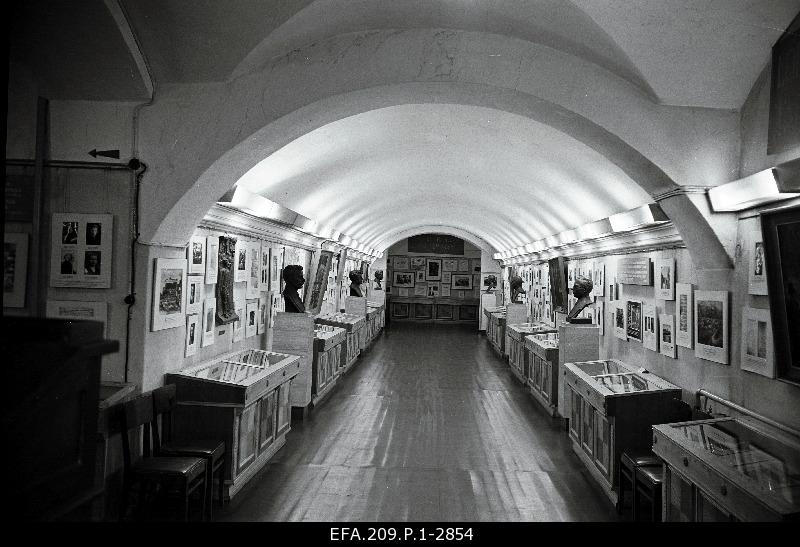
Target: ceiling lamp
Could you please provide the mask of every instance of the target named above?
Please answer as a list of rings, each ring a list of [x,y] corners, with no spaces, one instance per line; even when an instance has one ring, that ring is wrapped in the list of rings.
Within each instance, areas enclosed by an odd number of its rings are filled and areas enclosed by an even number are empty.
[[[658,204],[647,204],[637,208],[610,216],[608,219],[614,232],[626,232],[645,227],[661,223],[667,222],[670,220]]]
[[[767,169],[744,178],[720,185],[708,190],[708,195],[712,209],[716,212],[735,212],[772,202],[796,197],[800,194],[790,192],[790,190],[799,191],[797,160],[785,163],[774,169]]]

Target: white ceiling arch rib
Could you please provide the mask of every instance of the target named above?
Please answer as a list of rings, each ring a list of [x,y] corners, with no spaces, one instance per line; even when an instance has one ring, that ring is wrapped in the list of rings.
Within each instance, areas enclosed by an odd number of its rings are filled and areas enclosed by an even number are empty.
[[[430,224],[432,225],[421,225],[386,234],[380,247],[376,248],[378,251],[383,252],[387,250],[396,243],[404,239],[415,236],[425,234],[443,234],[458,237],[465,240],[477,247],[491,256],[496,250],[484,240],[478,236],[460,227]]]

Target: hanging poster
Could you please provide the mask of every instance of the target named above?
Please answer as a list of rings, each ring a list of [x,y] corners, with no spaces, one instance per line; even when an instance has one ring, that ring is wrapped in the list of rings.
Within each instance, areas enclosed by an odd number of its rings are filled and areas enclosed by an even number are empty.
[[[655,260],[654,272],[655,278],[655,298],[661,300],[675,300],[675,266],[676,262],[674,258],[668,259],[659,259]]]
[[[775,369],[773,357],[773,350],[772,331],[770,319],[770,313],[768,309],[758,309],[745,306],[742,311],[741,363],[741,369],[771,378],[775,378]]]
[[[202,236],[192,236],[187,250],[188,268],[188,274],[201,274],[205,275],[206,269],[206,254],[205,250],[206,244],[206,237]]]
[[[328,280],[333,257],[333,252],[324,250],[320,252],[316,269],[314,276],[308,296],[306,306],[306,310],[313,315],[320,313],[324,295],[327,289]]]
[[[204,275],[189,275],[188,277],[187,302],[186,313],[189,314],[195,313],[200,315],[202,312],[203,303],[205,299],[204,288],[205,290]]]
[[[258,240],[248,245],[248,276],[246,285],[247,289],[246,297],[251,299],[259,297],[261,276],[261,244]]]
[[[677,357],[677,353],[675,341],[675,316],[673,315],[659,314],[658,319],[660,353],[673,359]]]
[[[28,241],[28,233],[4,233],[4,274],[3,307],[14,308],[22,308],[25,304],[27,269]]]
[[[203,332],[202,336],[201,347],[206,347],[214,344],[215,334],[216,300],[215,298],[207,298],[204,303],[203,320]]]
[[[104,334],[107,330],[107,310],[108,304],[104,302],[81,301],[47,300],[45,316],[49,318],[99,321],[104,323]]]
[[[442,266],[443,272],[452,272],[456,271],[459,267],[459,263],[458,259],[443,259]],[[460,268],[459,271],[463,271]]]
[[[218,262],[219,236],[206,236],[206,257],[205,284],[213,284],[217,282],[218,274]]]
[[[615,302],[614,314],[614,331],[615,337],[623,340],[627,340],[627,336],[626,307],[625,309],[626,302],[620,300]]]
[[[245,337],[249,338],[257,334],[258,300],[246,302],[246,314],[245,333]]]
[[[644,347],[653,351],[658,352],[658,342],[659,334],[657,324],[657,310],[655,305],[650,303],[643,303],[642,309],[643,319],[643,343]]]
[[[676,283],[676,306],[677,322],[675,334],[675,344],[689,348],[693,347],[693,331],[694,327],[693,322],[692,284]]]
[[[700,358],[724,364],[729,364],[728,329],[729,320],[728,313],[728,291],[703,291],[697,290],[695,294],[694,304],[695,320],[695,355]]]
[[[260,276],[260,290],[265,291],[270,290],[269,279],[270,273],[271,253],[271,249],[270,245],[262,242],[260,250],[261,261]]]
[[[258,300],[257,334],[263,334],[267,332],[268,312],[271,308],[270,293],[262,293]]]
[[[153,302],[151,316],[151,330],[156,331],[185,325],[186,285],[186,277],[187,262],[183,259],[171,259],[155,258],[153,293]]]
[[[750,237],[749,256],[750,254],[749,265],[748,286],[749,294],[758,295],[768,295],[766,270],[762,232],[758,230],[751,232]]]
[[[443,282],[441,285],[441,296],[444,297],[450,297],[451,295],[451,287]]]
[[[113,215],[101,214],[56,213],[52,215],[50,287],[111,288],[113,221]]]
[[[186,317],[186,329],[185,352],[185,358],[196,354],[198,347],[198,342],[200,338],[199,314],[191,314]]]
[[[281,293],[281,278],[282,274],[284,249],[282,245],[273,243],[271,253],[270,289],[274,293]]]
[[[235,301],[235,308],[237,319],[233,323],[233,328],[232,338],[233,342],[241,341],[244,337],[244,329],[245,307],[244,301]]]
[[[250,248],[250,243],[240,237],[236,242],[234,265],[234,282],[242,282],[247,281],[249,274],[248,252]]]
[[[409,263],[409,257],[394,257],[394,268],[398,270],[410,270]]]
[[[428,258],[430,259],[426,259],[426,274],[425,276],[427,281],[441,281],[442,265],[442,259],[432,259]]]
[[[410,269],[415,270],[425,270],[426,264],[425,257],[410,257]],[[394,262],[397,263],[397,261]]]
[[[594,296],[604,296],[605,290],[605,264],[600,261],[594,262],[593,288],[593,292]]]
[[[235,251],[237,243],[236,238],[225,236],[219,236],[218,241],[218,267],[216,289],[216,325],[223,325],[233,322],[236,318],[234,303],[234,277],[233,270]]]

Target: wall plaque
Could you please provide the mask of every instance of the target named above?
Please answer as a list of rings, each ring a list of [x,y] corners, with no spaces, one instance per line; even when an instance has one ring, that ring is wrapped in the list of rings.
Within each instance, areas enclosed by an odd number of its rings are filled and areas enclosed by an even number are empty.
[[[412,236],[408,238],[408,251],[412,253],[424,253],[454,255],[464,255],[464,241],[457,237],[444,234],[421,234],[423,235]]]
[[[617,263],[617,278],[619,283],[624,284],[639,285],[648,286],[652,285],[651,274],[651,259],[648,257],[636,257],[634,258],[627,258],[619,259]]]

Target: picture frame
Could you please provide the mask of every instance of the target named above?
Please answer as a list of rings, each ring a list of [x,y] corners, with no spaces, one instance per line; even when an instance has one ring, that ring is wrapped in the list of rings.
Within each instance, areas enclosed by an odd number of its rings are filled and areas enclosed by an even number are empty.
[[[422,282],[426,281],[425,276],[425,271],[423,270],[418,270],[415,272],[416,276],[415,282]]]
[[[215,336],[216,298],[212,297],[209,297],[204,301],[203,310],[203,316],[202,323],[203,329],[201,341],[201,347],[206,347],[215,344]]]
[[[456,268],[456,272],[473,273],[470,269],[469,259],[458,259]]]
[[[441,287],[441,296],[444,297],[451,297],[451,286],[442,282]]]
[[[216,284],[218,276],[218,263],[219,241],[219,236],[206,236],[206,259],[205,282],[207,284]]]
[[[599,335],[604,335],[605,313],[605,301],[596,301],[594,306],[595,322],[599,328]]]
[[[443,259],[442,266],[442,272],[452,272],[457,271],[458,267],[458,259]]]
[[[693,349],[694,325],[693,289],[692,284],[676,283],[676,320],[675,343],[686,348]]]
[[[246,304],[245,327],[245,338],[249,338],[253,336],[257,335],[258,307],[258,303],[257,299],[252,301],[247,301]]]
[[[104,333],[107,332],[108,303],[103,301],[52,300],[47,300],[46,305],[45,318],[82,320],[99,321],[104,323]]]
[[[651,351],[658,352],[659,331],[658,328],[658,318],[657,309],[655,305],[651,303],[643,303],[642,308],[642,315],[643,319],[642,323],[643,337],[643,346]]]
[[[395,289],[398,291],[398,296],[403,297],[408,297],[409,295],[409,289],[407,288],[399,288]]]
[[[425,270],[426,266],[426,261],[425,257],[410,257],[410,269],[415,270]],[[409,269],[408,267],[403,269]]]
[[[113,260],[113,215],[105,214],[57,213],[52,215],[51,232],[50,287],[70,287],[90,289],[111,288]]]
[[[675,337],[675,315],[659,314],[658,317],[659,347],[659,354],[675,359],[677,356],[677,347]]]
[[[205,275],[206,269],[206,237],[202,236],[191,236],[187,251],[188,268],[187,272],[189,275],[196,274],[200,274]]]
[[[246,297],[249,299],[255,299],[259,298],[260,291],[261,269],[261,243],[258,241],[248,243],[248,253],[247,257],[248,263],[248,273],[246,281]]]
[[[394,269],[399,270],[410,270],[409,263],[409,257],[394,257]]]
[[[442,285],[444,286],[445,284],[449,286],[451,284],[453,272],[449,271],[446,271],[442,273]]]
[[[184,357],[189,357],[195,355],[197,352],[201,335],[199,315],[197,314],[190,314],[186,316],[186,326],[185,349]]]
[[[256,334],[265,334],[267,330],[267,322],[268,311],[271,307],[269,301],[270,293],[262,293],[260,297],[257,300],[258,306],[257,327]]]
[[[625,305],[625,301],[614,301],[614,336],[622,340],[627,340],[627,315]]]
[[[626,332],[628,340],[634,340],[638,342],[642,342],[642,301],[626,301]]]
[[[494,272],[485,272],[481,274],[481,289],[485,291],[496,291],[498,283],[498,274]]]
[[[470,259],[470,261],[471,269],[472,273],[481,273],[481,259],[479,258],[472,258],[474,259]]]
[[[411,288],[415,286],[415,281],[416,275],[414,271],[393,271],[392,287],[399,288]]]
[[[593,296],[603,297],[605,293],[605,263],[598,261],[596,261],[593,266],[594,270],[593,281]]]
[[[203,303],[205,299],[205,275],[187,275],[187,297],[186,314],[202,314]]]
[[[768,295],[768,288],[763,236],[760,230],[750,232],[749,258],[748,281],[748,293],[754,295]]]
[[[4,275],[3,308],[24,308],[27,286],[28,240],[28,233],[10,233],[4,232]]]
[[[442,259],[438,259],[426,258],[426,266],[425,275],[426,281],[441,281],[442,267]]]
[[[440,289],[440,283],[435,282],[433,283],[428,283],[427,288],[427,298],[435,298],[439,297]]]
[[[426,283],[422,283],[420,284],[416,284],[414,287],[414,296],[426,296],[427,294],[427,285]]]
[[[153,288],[153,296],[151,312],[151,331],[155,331],[179,327],[184,325],[186,312],[187,263],[186,259],[175,259],[155,258],[154,263]]]
[[[452,275],[451,282],[451,288],[459,290],[473,290],[473,274],[456,274],[458,273]]]
[[[271,247],[268,243],[262,242],[260,251],[261,261],[261,267],[260,271],[261,275],[260,282],[260,291],[270,291],[270,281]]]
[[[741,363],[741,369],[750,372],[771,378],[775,378],[775,368],[770,311],[766,309],[759,309],[745,306],[742,310]]]
[[[250,273],[249,253],[251,248],[250,243],[242,238],[238,238],[235,245],[234,264],[234,282],[244,282],[248,280]]]
[[[244,302],[235,302],[235,312],[239,318],[233,322],[232,329],[232,342],[240,342],[244,337],[245,306]]]
[[[729,364],[729,291],[711,291],[699,290],[694,292],[694,325],[695,355],[699,358],[723,364]]]
[[[675,299],[675,288],[676,262],[674,258],[667,258],[665,259],[658,259],[654,261],[654,276],[655,298],[659,300],[671,301]]]

